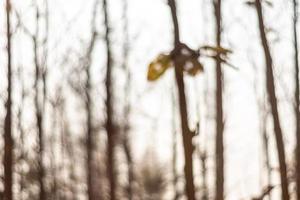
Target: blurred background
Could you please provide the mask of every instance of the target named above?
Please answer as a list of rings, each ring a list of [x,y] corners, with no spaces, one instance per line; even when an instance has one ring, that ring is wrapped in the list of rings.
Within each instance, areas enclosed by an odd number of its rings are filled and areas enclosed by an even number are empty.
[[[298,37],[298,0],[261,0],[247,1],[225,0],[25,0],[2,0],[0,4],[0,155],[0,199],[9,200],[165,200],[225,200],[279,200],[300,199],[300,135]]]

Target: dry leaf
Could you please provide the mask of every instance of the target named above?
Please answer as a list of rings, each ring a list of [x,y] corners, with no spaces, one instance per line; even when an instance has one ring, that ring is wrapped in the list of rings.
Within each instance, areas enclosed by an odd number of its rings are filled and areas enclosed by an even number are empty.
[[[163,75],[166,70],[172,65],[172,61],[169,55],[164,54],[160,54],[154,61],[149,64],[148,68],[148,72],[147,77],[148,81],[154,81],[156,80]]]

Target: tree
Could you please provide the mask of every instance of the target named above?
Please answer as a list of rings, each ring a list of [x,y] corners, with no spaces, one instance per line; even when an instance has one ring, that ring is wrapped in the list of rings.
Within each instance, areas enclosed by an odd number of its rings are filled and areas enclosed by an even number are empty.
[[[278,104],[276,96],[275,84],[273,68],[273,62],[272,57],[270,51],[269,44],[266,36],[263,15],[261,0],[255,0],[254,4],[257,12],[261,42],[264,51],[266,66],[266,85],[268,97],[269,104],[270,104],[273,121],[274,132],[277,146],[278,157],[280,170],[281,187],[282,193],[282,200],[289,200],[288,183],[287,170],[285,154],[285,149],[283,140],[283,136],[280,122],[278,108]]]
[[[183,75],[183,67],[184,63],[181,58],[181,57],[175,54],[173,59],[175,70],[175,75],[178,93],[180,113],[182,134],[184,150],[185,165],[184,168],[186,185],[185,186],[186,195],[189,200],[194,200],[195,198],[194,178],[193,175],[193,155],[194,147],[192,141],[194,134],[190,129],[188,124],[187,105],[185,94],[185,85]],[[183,43],[180,42],[179,27],[176,11],[176,4],[175,0],[169,0],[168,3],[171,11],[174,29],[174,52],[178,53],[178,52],[182,51],[181,47]]]
[[[35,110],[36,123],[38,138],[38,167],[39,165],[38,172],[38,178],[40,191],[39,195],[39,199],[42,200],[46,198],[46,193],[44,184],[44,180],[45,172],[43,164],[44,152],[44,138],[43,117],[43,111],[44,105],[41,105],[41,99],[40,99],[42,96],[39,88],[41,79],[42,73],[41,65],[39,61],[39,43],[38,39],[40,32],[39,19],[40,21],[40,12],[37,4],[36,6],[36,14],[35,18],[36,22],[36,28],[35,35],[32,35],[34,56],[34,65],[35,69],[34,86],[35,94],[34,98]]]
[[[124,22],[123,29],[124,34],[123,49],[123,68],[125,72],[126,80],[124,91],[125,91],[125,96],[124,101],[125,99],[124,108],[123,124],[122,137],[122,143],[126,159],[127,165],[127,176],[128,182],[126,187],[126,191],[128,199],[131,200],[134,198],[134,187],[135,181],[134,162],[132,152],[130,136],[131,122],[130,120],[131,118],[132,107],[130,103],[130,96],[132,92],[131,90],[132,84],[132,78],[130,68],[128,64],[129,51],[130,51],[129,43],[128,26],[129,26],[128,19],[128,2],[129,1],[125,0],[123,2],[123,18]]]
[[[92,101],[91,92],[92,88],[91,83],[91,69],[92,57],[92,53],[94,49],[97,37],[97,34],[95,25],[96,15],[98,0],[95,0],[94,7],[93,5],[92,22],[91,24],[92,28],[92,34],[90,43],[87,50],[85,71],[86,75],[85,88],[85,99],[86,121],[86,150],[87,156],[86,161],[87,165],[86,167],[87,181],[88,199],[90,200],[94,200],[96,199],[93,181],[94,170],[93,163],[93,154],[94,148],[93,135],[92,110]]]
[[[297,0],[293,0],[293,10],[294,14],[293,19],[293,28],[294,46],[295,56],[294,54],[295,74],[295,108],[296,128],[296,146],[295,157],[296,165],[295,169],[296,175],[296,193],[298,200],[300,197],[300,109],[300,102],[299,95],[300,97],[299,75],[299,63],[298,42],[298,38],[297,34],[298,34],[297,28],[298,16],[298,2]]]
[[[116,200],[116,178],[115,153],[115,149],[117,137],[115,125],[113,121],[113,95],[112,74],[112,70],[113,64],[111,48],[110,35],[109,19],[108,10],[107,0],[103,0],[104,22],[105,32],[104,37],[106,48],[106,72],[105,83],[106,99],[105,103],[106,109],[106,116],[105,127],[107,135],[107,167],[109,184],[109,188],[110,200]]]
[[[222,64],[221,66],[222,61],[219,52],[217,52],[215,62],[216,60],[216,128],[215,151],[216,161],[215,166],[216,168],[215,197],[216,200],[224,200],[224,154],[223,133],[224,129],[223,114],[223,85],[222,81],[223,77],[222,72]],[[222,18],[221,14],[222,0],[215,0],[214,3],[215,14],[216,26],[216,43],[217,47],[221,47],[222,31]]]
[[[13,183],[13,149],[14,143],[13,145],[12,130],[12,62],[11,64],[12,59],[11,36],[10,26],[11,22],[10,19],[10,15],[11,7],[10,0],[6,0],[6,24],[7,54],[7,98],[5,106],[6,110],[6,115],[4,121],[4,199],[7,200],[13,200],[13,193],[12,189]]]

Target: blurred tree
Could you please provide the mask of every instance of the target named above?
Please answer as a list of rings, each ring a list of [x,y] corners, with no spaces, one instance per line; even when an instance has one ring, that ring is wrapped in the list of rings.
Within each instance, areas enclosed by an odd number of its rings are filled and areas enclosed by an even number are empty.
[[[124,102],[125,100],[124,107],[124,112],[122,130],[122,143],[126,159],[127,165],[127,178],[128,182],[126,188],[126,192],[128,200],[133,200],[135,191],[135,185],[136,179],[135,181],[134,161],[132,153],[132,149],[130,133],[131,129],[131,120],[132,106],[130,102],[130,96],[132,93],[132,77],[129,65],[129,55],[130,49],[129,42],[129,35],[128,30],[129,26],[128,17],[128,0],[123,0],[123,18],[124,22],[123,29],[124,38],[123,45],[123,61],[122,65],[125,72],[126,79],[124,91],[125,95]]]
[[[165,192],[167,184],[167,181],[165,176],[166,172],[163,166],[158,160],[153,150],[150,150],[150,152],[147,152],[139,167],[140,167],[140,177],[139,179],[142,191],[142,199],[145,200],[160,200],[164,199],[163,196]]]
[[[281,189],[282,191],[282,200],[289,200],[288,182],[287,171],[286,161],[285,154],[285,150],[282,131],[279,117],[278,108],[278,104],[276,96],[275,84],[273,68],[273,62],[272,57],[270,51],[269,44],[266,36],[263,15],[261,0],[255,0],[254,4],[256,9],[259,24],[259,28],[261,40],[261,44],[263,48],[265,56],[266,68],[266,85],[268,96],[269,103],[271,107],[271,111],[273,118],[274,133],[275,135],[277,147],[279,164],[280,166]]]
[[[109,183],[109,190],[110,200],[116,200],[116,192],[117,182],[116,175],[115,148],[117,140],[117,134],[116,127],[113,120],[114,111],[113,110],[113,94],[112,75],[112,71],[113,63],[111,46],[110,35],[109,16],[108,9],[107,0],[103,0],[104,23],[105,31],[104,37],[106,48],[106,72],[105,83],[106,99],[105,103],[106,109],[106,116],[105,127],[107,135],[107,172]]]
[[[184,168],[186,185],[185,190],[188,200],[195,200],[195,190],[194,186],[193,167],[193,155],[194,147],[192,141],[194,134],[189,128],[187,110],[187,105],[185,93],[185,87],[183,75],[183,69],[184,61],[180,57],[182,43],[180,42],[179,27],[176,10],[176,4],[175,0],[169,0],[168,3],[171,11],[174,29],[174,51],[180,54],[174,56],[174,62],[176,82],[178,91],[179,103],[181,123],[182,134],[184,151],[185,164]]]
[[[298,18],[298,2],[297,0],[293,0],[293,28],[294,46],[295,56],[294,54],[295,74],[295,108],[296,128],[296,147],[295,156],[296,166],[295,170],[296,174],[296,191],[297,199],[300,199],[300,109],[300,98],[299,73],[299,63],[298,42],[298,32],[297,28]]]
[[[41,94],[40,89],[40,82],[42,77],[42,73],[43,73],[41,64],[39,61],[40,57],[39,48],[40,23],[40,11],[37,4],[34,6],[36,7],[35,20],[36,26],[35,33],[32,37],[33,43],[35,73],[34,82],[34,86],[35,94],[34,98],[35,110],[36,123],[38,138],[38,160],[39,170],[38,168],[39,177],[38,175],[40,193],[39,194],[39,198],[40,200],[44,200],[46,197],[46,192],[44,183],[45,171],[43,164],[44,154],[44,127],[43,128],[44,100],[41,98],[46,98]]]
[[[86,60],[86,66],[84,66],[86,76],[84,92],[85,92],[85,99],[86,121],[86,148],[87,156],[86,160],[87,166],[86,165],[87,183],[88,199],[91,200],[96,200],[96,188],[94,188],[94,171],[95,169],[93,165],[93,153],[95,149],[93,129],[92,116],[92,112],[93,108],[91,92],[92,92],[91,77],[91,73],[92,55],[97,39],[96,23],[95,20],[96,20],[97,6],[99,1],[95,0],[94,2],[92,15],[91,28],[92,26],[91,35],[92,33],[91,39],[89,45],[87,49]]]
[[[215,165],[216,169],[215,197],[216,200],[224,200],[224,146],[223,142],[224,138],[223,134],[224,130],[223,107],[223,79],[222,68],[221,64],[222,62],[219,51],[218,53],[217,51],[216,58],[216,105],[216,128],[215,151],[216,161]],[[221,13],[222,5],[222,0],[214,0],[215,17],[216,23],[216,46],[221,48],[222,32],[222,11]]]
[[[6,28],[7,50],[7,98],[5,106],[6,110],[6,115],[4,121],[4,200],[13,200],[13,193],[12,189],[13,183],[13,149],[14,143],[13,145],[12,130],[12,65],[11,61],[12,59],[11,36],[10,26],[11,22],[10,18],[11,8],[10,0],[6,0]]]

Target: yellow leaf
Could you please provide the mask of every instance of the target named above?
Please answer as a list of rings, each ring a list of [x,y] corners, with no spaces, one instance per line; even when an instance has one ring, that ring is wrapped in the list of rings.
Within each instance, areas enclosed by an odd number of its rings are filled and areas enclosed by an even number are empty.
[[[169,55],[164,54],[160,54],[154,61],[149,64],[148,68],[148,72],[147,77],[148,81],[154,81],[156,80],[163,75],[166,70],[172,65],[172,61]]]

